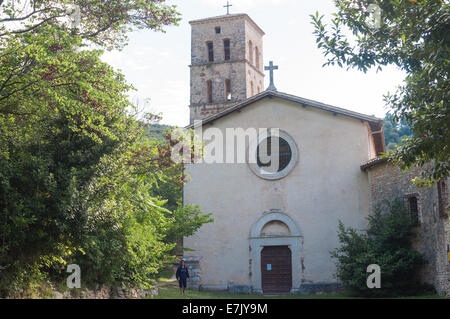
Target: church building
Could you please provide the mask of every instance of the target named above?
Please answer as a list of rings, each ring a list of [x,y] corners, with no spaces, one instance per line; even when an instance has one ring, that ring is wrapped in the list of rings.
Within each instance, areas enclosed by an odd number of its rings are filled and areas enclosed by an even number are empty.
[[[428,235],[416,245],[431,262],[424,274],[424,279],[435,285],[439,292],[448,294],[449,266],[447,252],[450,248],[446,183],[419,190],[410,182],[411,176],[391,166],[379,156],[386,151],[381,119],[319,102],[277,91],[273,73],[278,68],[271,63],[266,68],[263,59],[263,43],[264,31],[246,14],[228,14],[223,16],[192,21],[190,123],[193,128],[195,121],[202,120],[202,131],[213,128],[227,138],[229,130],[245,132],[253,128],[277,129],[277,135],[269,133],[255,140],[250,134],[244,140],[247,159],[256,158],[246,163],[201,163],[185,165],[189,180],[184,188],[184,204],[200,205],[204,212],[212,212],[215,222],[205,225],[194,235],[184,239],[184,258],[191,271],[190,288],[247,293],[302,293],[335,292],[340,286],[335,276],[335,264],[329,252],[339,246],[337,232],[339,219],[347,226],[364,229],[375,204],[394,193],[404,197],[410,210],[419,217],[421,230]],[[270,170],[260,157],[263,142],[268,156],[279,160],[278,168]],[[270,71],[270,86],[264,87],[265,70]],[[277,154],[272,153],[270,144],[279,145]],[[390,187],[384,189],[387,180]]]

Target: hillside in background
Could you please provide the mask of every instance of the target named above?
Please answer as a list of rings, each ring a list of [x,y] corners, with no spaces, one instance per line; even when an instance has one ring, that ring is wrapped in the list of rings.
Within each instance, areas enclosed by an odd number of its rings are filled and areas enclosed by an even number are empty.
[[[391,114],[387,113],[383,121],[384,130],[386,147],[387,151],[393,150],[398,144],[402,141],[404,137],[412,136],[412,132],[409,126],[405,121],[401,121],[398,123],[395,122]]]
[[[145,125],[144,129],[148,138],[160,141],[164,139],[165,132],[169,129],[175,128],[174,127],[174,126],[158,124],[147,124],[149,125]]]

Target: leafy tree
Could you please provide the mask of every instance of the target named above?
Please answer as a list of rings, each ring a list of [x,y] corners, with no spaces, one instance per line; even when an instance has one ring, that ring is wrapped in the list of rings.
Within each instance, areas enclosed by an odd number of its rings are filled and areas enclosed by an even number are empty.
[[[139,26],[157,29],[176,21],[175,12],[163,5],[163,1],[123,1],[117,2],[77,1],[85,15],[77,30],[73,30],[57,17],[68,1],[34,1],[33,17],[24,19],[23,13],[14,1],[0,1],[0,7],[4,15],[0,32],[0,290],[0,296],[7,296],[23,288],[33,287],[33,282],[49,278],[65,278],[65,265],[73,262],[82,266],[85,282],[114,284],[120,282],[147,288],[161,267],[172,260],[173,243],[168,238],[175,221],[175,215],[164,207],[167,201],[152,194],[156,181],[164,179],[164,170],[174,168],[166,150],[146,138],[139,124],[129,111],[133,109],[126,93],[134,88],[127,83],[122,75],[100,60],[101,50],[84,50],[87,41],[119,46],[126,42],[122,37],[132,20],[144,13],[146,21],[136,22]],[[26,21],[22,29],[9,29],[6,25],[11,21]],[[115,15],[117,22],[108,23]]]
[[[166,164],[163,170],[163,174],[157,177],[151,190],[152,196],[166,200],[164,207],[171,211],[176,211],[182,204],[184,177],[184,170],[181,164],[172,163]],[[159,153],[164,154],[165,158],[169,158],[172,150],[171,135],[172,127],[155,123],[147,124],[149,123],[141,123],[145,133],[145,137],[152,141],[157,148]]]
[[[184,237],[193,236],[201,226],[205,224],[213,222],[214,220],[211,216],[211,214],[204,214],[199,206],[190,205],[184,206],[180,205],[177,209],[173,211],[174,222],[169,225],[166,239],[170,242],[178,242],[182,241]]]
[[[164,201],[159,200],[151,195],[151,191],[154,181],[154,177],[159,175],[157,166],[143,173],[141,168],[133,159],[135,151],[147,146],[142,144],[138,135],[134,135],[134,144],[125,143],[116,149],[113,154],[104,158],[99,164],[92,180],[88,187],[82,189],[77,197],[77,205],[84,207],[87,211],[87,219],[85,228],[82,234],[80,248],[70,260],[79,264],[87,275],[86,281],[112,285],[128,283],[145,288],[149,287],[159,270],[172,260],[171,252],[175,243],[166,241],[168,229],[173,222],[172,213],[163,208]]]
[[[392,159],[400,164],[402,168],[407,168],[415,164],[423,165],[431,161],[434,165],[423,174],[425,180],[437,180],[449,176],[450,160],[450,116],[448,86],[450,51],[449,47],[450,11],[449,3],[441,0],[419,0],[415,1],[403,0],[334,0],[338,10],[329,26],[323,23],[323,17],[316,13],[312,18],[318,45],[328,59],[325,65],[336,65],[356,68],[365,72],[371,68],[379,70],[388,65],[394,65],[407,73],[406,78],[395,94],[386,96],[385,100],[391,109],[396,120],[405,120],[414,133],[389,154]],[[370,15],[369,4],[377,4],[381,10],[381,22],[379,26],[367,22]]]
[[[1,56],[0,82],[4,84],[0,93],[0,125],[2,132],[0,139],[0,197],[2,249],[1,264],[12,275],[24,265],[32,265],[40,262],[42,258],[52,259],[63,256],[77,246],[86,221],[86,213],[72,206],[78,190],[89,183],[97,164],[103,156],[111,153],[121,140],[125,140],[130,120],[126,115],[126,109],[129,105],[124,92],[131,88],[121,77],[99,59],[100,51],[77,51],[73,48],[80,42],[77,38],[54,32],[49,26],[44,26],[34,33],[24,33],[8,40]]]
[[[154,175],[154,182],[150,190],[151,195],[158,199],[165,200],[163,206],[169,211],[173,222],[168,227],[165,241],[169,243],[176,243],[177,252],[181,252],[183,248],[182,240],[185,237],[193,235],[203,224],[210,223],[214,221],[210,213],[204,214],[199,206],[188,205],[184,207],[183,200],[183,186],[187,179],[184,172],[184,165],[181,163],[176,163],[171,160],[172,153],[174,149],[174,144],[183,143],[180,134],[174,132],[180,128],[173,128],[155,123],[144,125],[145,130],[145,134],[158,151],[158,157],[154,158],[162,174]],[[145,157],[140,159],[138,155],[135,160],[143,162],[147,165],[153,161]],[[192,130],[186,134],[193,134]],[[192,156],[199,155],[193,152]]]
[[[165,26],[176,23],[180,20],[176,7],[165,4],[165,0],[130,0],[112,1],[90,0],[25,0],[21,1],[7,0],[0,0],[0,38],[4,38],[35,31],[38,27],[51,25],[55,29],[63,30],[75,36],[79,36],[84,40],[97,44],[103,47],[120,47],[126,44],[127,40],[126,33],[134,27],[141,29],[150,29],[156,31],[163,31]]]
[[[382,297],[415,295],[430,291],[428,286],[420,283],[418,273],[425,262],[423,256],[417,251],[412,248],[412,240],[415,236],[414,227],[418,224],[407,212],[402,200],[398,199],[377,207],[374,214],[368,218],[368,228],[365,232],[350,228],[346,228],[340,221],[338,235],[341,246],[331,252],[331,256],[336,259],[337,270],[336,275],[352,295],[367,297]],[[377,264],[381,269],[381,289],[369,289],[366,283],[368,275],[367,266]]]

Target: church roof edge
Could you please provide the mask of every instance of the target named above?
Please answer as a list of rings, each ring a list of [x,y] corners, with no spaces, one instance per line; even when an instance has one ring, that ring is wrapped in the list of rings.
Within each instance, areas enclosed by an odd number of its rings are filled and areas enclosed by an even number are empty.
[[[213,122],[218,119],[224,117],[249,105],[257,101],[267,97],[274,97],[284,99],[293,102],[301,104],[307,106],[313,107],[334,113],[339,114],[346,116],[373,123],[378,123],[382,122],[382,119],[364,114],[345,109],[338,107],[307,99],[281,92],[272,90],[267,90],[233,106],[218,113],[205,118],[202,121],[203,124],[207,124]],[[195,126],[192,124],[186,127],[188,128],[192,128]]]
[[[240,14],[233,14],[211,17],[189,21],[189,24],[193,25],[194,24],[208,23],[209,22],[219,20],[231,20],[235,18],[244,18],[248,20],[262,35],[265,35],[265,33],[253,19],[247,14],[243,13],[238,13]]]

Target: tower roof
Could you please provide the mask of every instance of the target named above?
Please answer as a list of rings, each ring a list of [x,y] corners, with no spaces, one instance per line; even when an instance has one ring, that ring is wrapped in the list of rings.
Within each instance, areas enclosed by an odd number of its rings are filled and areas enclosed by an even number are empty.
[[[228,21],[243,18],[253,25],[257,31],[258,31],[263,35],[265,35],[265,33],[247,14],[243,13],[239,14],[234,14],[224,15],[206,18],[195,20],[190,21],[189,24],[193,25],[198,24],[204,24],[213,22],[218,21]]]

